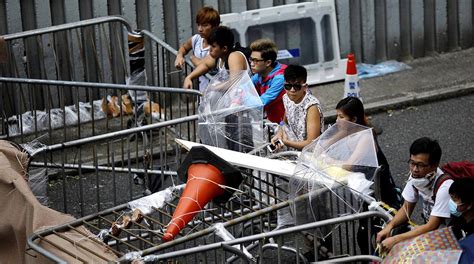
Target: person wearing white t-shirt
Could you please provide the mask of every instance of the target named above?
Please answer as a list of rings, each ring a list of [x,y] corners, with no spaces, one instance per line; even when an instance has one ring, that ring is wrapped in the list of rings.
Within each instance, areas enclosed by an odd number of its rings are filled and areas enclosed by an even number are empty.
[[[382,249],[388,251],[396,244],[401,241],[412,238],[436,229],[443,224],[447,224],[445,220],[450,218],[449,198],[450,200],[449,189],[453,181],[447,180],[443,182],[435,194],[433,192],[434,186],[437,178],[444,173],[438,168],[440,161],[442,151],[437,141],[426,137],[417,139],[413,142],[410,148],[410,158],[408,162],[410,170],[409,179],[402,193],[404,200],[404,204],[394,217],[377,235],[377,242],[381,243]],[[423,215],[425,220],[425,224],[418,226],[414,229],[405,233],[391,236],[391,232],[394,228],[407,223],[420,197],[423,202]],[[435,201],[432,200],[435,196]]]

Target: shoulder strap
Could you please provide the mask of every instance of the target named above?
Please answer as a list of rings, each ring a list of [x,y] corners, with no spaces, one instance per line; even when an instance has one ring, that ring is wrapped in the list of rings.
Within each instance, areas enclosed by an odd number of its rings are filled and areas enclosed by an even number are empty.
[[[452,176],[446,173],[444,173],[436,179],[434,184],[432,200],[435,202],[436,198],[436,196],[437,192],[442,184],[447,180],[452,179]]]

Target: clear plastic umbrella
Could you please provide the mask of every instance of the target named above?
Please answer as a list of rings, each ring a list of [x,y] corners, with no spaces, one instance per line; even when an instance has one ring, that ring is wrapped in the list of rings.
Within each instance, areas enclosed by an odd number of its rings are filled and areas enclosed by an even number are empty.
[[[247,152],[264,144],[263,121],[263,104],[247,72],[243,71],[230,73],[224,70],[220,70],[213,78],[203,93],[202,100],[198,108],[199,118],[199,137],[204,144],[242,152]]]
[[[290,199],[306,193],[310,193],[308,200],[292,205],[294,221],[298,224],[321,220],[361,211],[363,202],[372,199],[370,195],[372,191],[373,179],[378,167],[375,142],[372,130],[373,129],[343,120],[337,122],[326,130],[319,138],[303,149],[298,161],[294,174],[289,183]]]

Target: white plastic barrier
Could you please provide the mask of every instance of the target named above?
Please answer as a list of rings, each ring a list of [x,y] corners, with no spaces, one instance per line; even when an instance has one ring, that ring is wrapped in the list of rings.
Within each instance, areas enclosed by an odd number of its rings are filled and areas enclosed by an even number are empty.
[[[247,46],[253,41],[260,38],[269,38],[275,41],[280,50],[278,56],[280,62],[287,64],[297,64],[304,65],[308,70],[308,84],[315,84],[345,79],[346,58],[341,60],[340,56],[338,35],[334,0],[320,0],[316,2],[306,2],[279,6],[221,15],[222,24],[233,29],[238,41]]]

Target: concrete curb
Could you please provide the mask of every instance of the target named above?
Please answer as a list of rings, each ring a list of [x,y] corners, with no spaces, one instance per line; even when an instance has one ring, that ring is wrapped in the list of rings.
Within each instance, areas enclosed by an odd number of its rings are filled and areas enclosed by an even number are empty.
[[[474,82],[470,82],[465,84],[457,85],[450,87],[418,93],[415,93],[391,99],[365,104],[365,111],[367,115],[375,114],[391,109],[400,109],[404,107],[420,105],[432,102],[466,95],[474,93]],[[336,110],[331,110],[324,113],[326,123],[334,122],[336,118]]]

